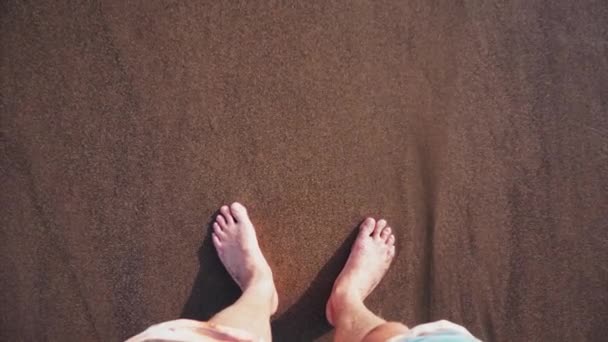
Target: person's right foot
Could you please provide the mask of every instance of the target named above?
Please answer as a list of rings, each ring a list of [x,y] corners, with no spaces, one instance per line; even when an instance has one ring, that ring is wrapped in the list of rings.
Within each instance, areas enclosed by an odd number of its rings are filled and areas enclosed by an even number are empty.
[[[345,266],[335,282],[332,292],[326,307],[326,315],[329,322],[334,326],[334,318],[346,303],[357,301],[362,302],[373,290],[378,284],[388,269],[395,254],[395,237],[388,226],[386,221],[382,219],[377,222],[373,218],[368,218],[361,224],[359,234],[353,246],[349,257]]]

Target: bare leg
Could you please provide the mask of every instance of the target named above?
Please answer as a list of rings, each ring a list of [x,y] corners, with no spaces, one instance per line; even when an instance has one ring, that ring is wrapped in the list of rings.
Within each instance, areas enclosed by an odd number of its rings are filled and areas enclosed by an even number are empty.
[[[368,217],[361,225],[359,235],[353,246],[347,263],[335,282],[333,290],[327,305],[326,313],[328,320],[336,328],[335,337],[336,342],[347,341],[385,341],[391,337],[405,333],[409,330],[405,325],[398,323],[389,323],[372,313],[363,303],[364,299],[370,294],[380,281],[388,269],[395,254],[395,238],[385,220],[376,221]]]
[[[255,231],[244,206],[235,202],[230,207],[222,206],[213,226],[214,230],[212,239],[221,260],[231,276],[243,290],[241,297],[232,305],[215,315],[209,322],[245,330],[262,338],[266,341],[271,341],[270,316],[276,312],[278,304],[278,298],[274,284],[271,270],[259,247]]]

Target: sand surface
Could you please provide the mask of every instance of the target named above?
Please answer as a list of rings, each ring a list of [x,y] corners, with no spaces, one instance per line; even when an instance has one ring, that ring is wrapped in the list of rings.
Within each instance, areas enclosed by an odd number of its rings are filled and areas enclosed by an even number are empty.
[[[369,299],[368,306],[386,318],[411,325],[444,318],[467,326],[476,336],[489,341],[596,341],[608,335],[608,2],[600,1],[427,2],[429,1],[308,1],[295,5],[225,4],[173,1],[95,1],[87,5],[70,3],[7,1],[1,3],[0,240],[0,341],[119,341],[156,322],[182,317],[205,319],[232,300],[237,292],[206,239],[209,220],[221,204],[239,200],[250,208],[263,250],[274,269],[281,302],[273,327],[276,341],[328,341],[332,335],[322,313],[332,283],[346,258],[355,227],[367,215],[387,218],[397,234],[398,254],[389,274]]]

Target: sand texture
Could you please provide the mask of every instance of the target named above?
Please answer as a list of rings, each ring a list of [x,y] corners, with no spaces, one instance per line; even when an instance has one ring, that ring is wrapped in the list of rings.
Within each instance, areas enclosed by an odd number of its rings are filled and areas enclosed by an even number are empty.
[[[207,237],[209,220],[220,205],[238,200],[249,207],[261,244],[275,274],[281,302],[273,325],[275,341],[328,341],[332,337],[323,309],[332,284],[347,256],[355,228],[366,215],[387,218],[397,237],[398,253],[390,272],[366,303],[383,317],[411,325],[444,318],[461,324],[486,341],[598,341],[608,336],[608,4],[604,1],[359,1],[303,1],[298,4],[139,0],[80,3],[61,1],[3,1],[1,5],[0,232],[0,341],[120,341],[157,322],[182,317],[205,319],[234,299],[236,288],[221,266]]]

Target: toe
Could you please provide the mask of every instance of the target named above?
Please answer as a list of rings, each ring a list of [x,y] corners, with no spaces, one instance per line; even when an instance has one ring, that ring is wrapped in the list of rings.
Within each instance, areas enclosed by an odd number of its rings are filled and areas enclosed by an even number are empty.
[[[220,211],[223,216],[228,224],[234,224],[234,219],[232,215],[228,206],[225,205],[220,208]]]
[[[372,233],[374,229],[375,223],[376,223],[374,219],[370,217],[367,217],[361,224],[360,228],[360,232],[362,236],[370,236]]]
[[[212,238],[214,245],[216,248],[220,248],[222,244],[218,236],[214,233],[212,233]]]
[[[373,234],[373,235],[375,238],[379,238],[383,229],[385,228],[387,223],[386,220],[382,219],[380,219],[376,224]]]
[[[388,239],[387,243],[389,244],[387,245],[394,246],[395,242],[395,236],[391,234]]]
[[[242,204],[238,202],[235,202],[231,204],[230,209],[232,214],[236,220],[238,222],[243,221],[248,219],[248,216],[246,208]]]
[[[385,227],[382,231],[380,237],[382,241],[387,241],[387,240],[391,233],[391,228],[389,227]]]
[[[219,214],[216,218],[216,221],[220,227],[220,228],[225,229],[227,228],[227,223],[223,215]]]
[[[392,247],[391,245],[388,251],[388,256],[391,260],[395,255],[395,246],[393,245]]]
[[[214,232],[217,236],[221,238],[224,237],[224,233],[225,234],[220,226],[217,222],[214,222],[213,224],[213,228]]]

